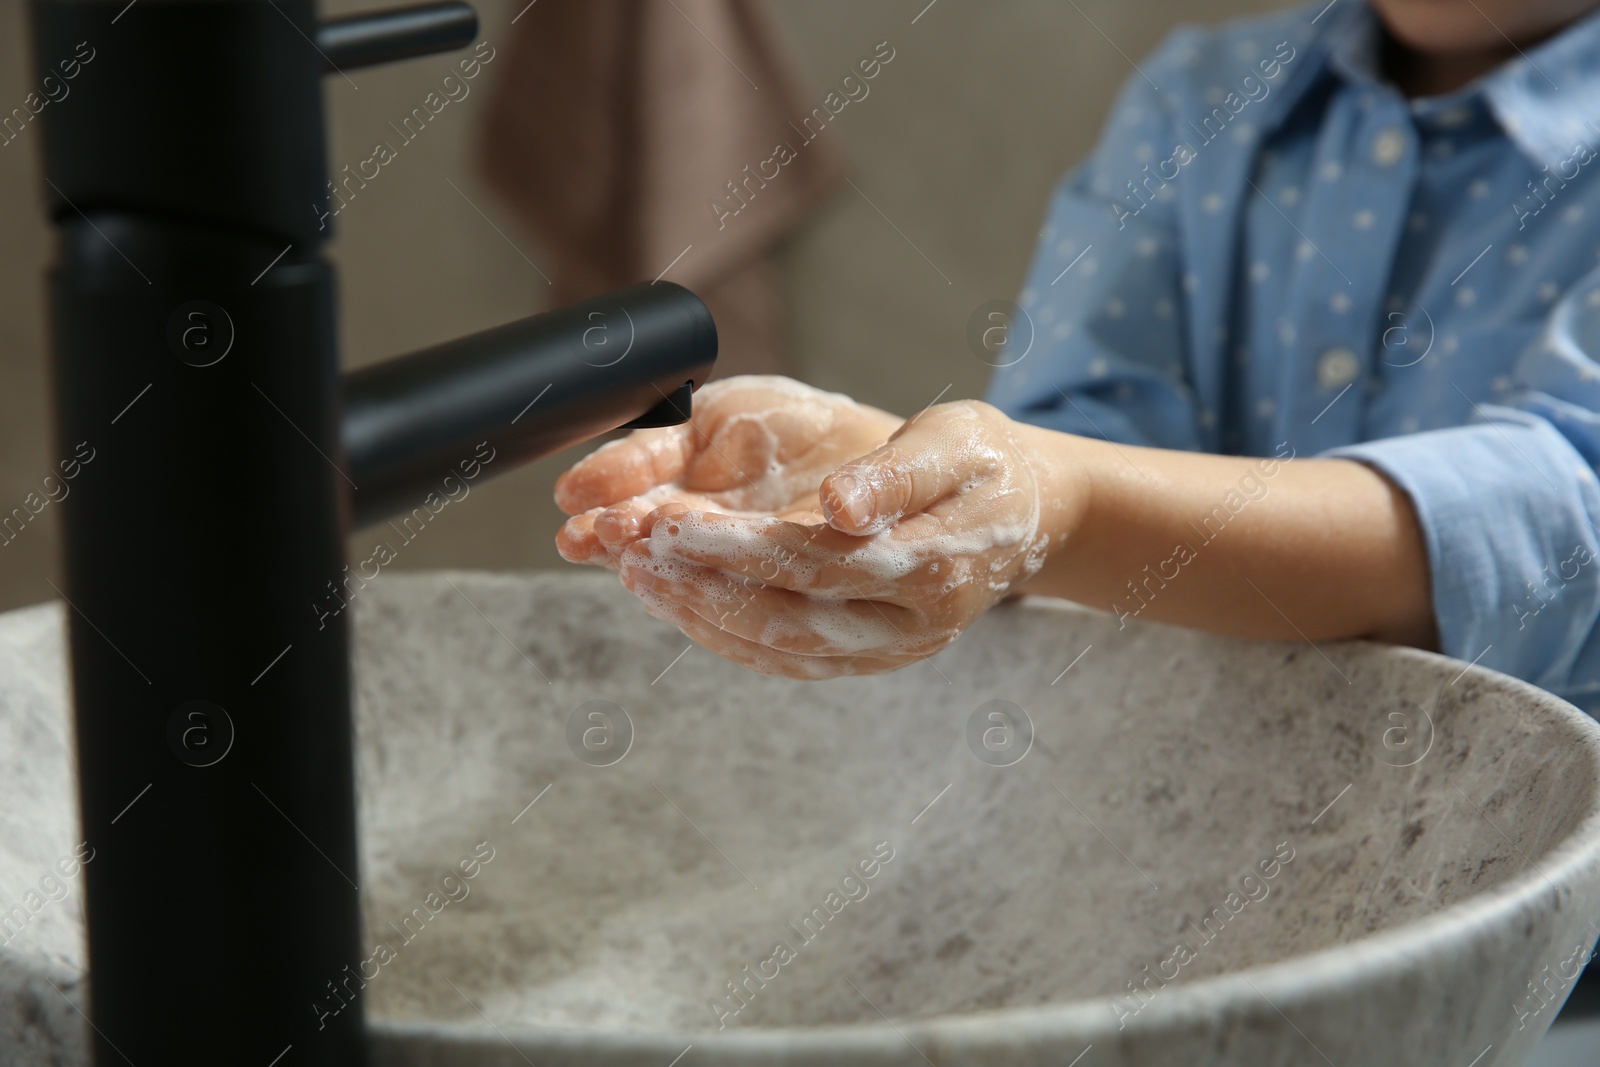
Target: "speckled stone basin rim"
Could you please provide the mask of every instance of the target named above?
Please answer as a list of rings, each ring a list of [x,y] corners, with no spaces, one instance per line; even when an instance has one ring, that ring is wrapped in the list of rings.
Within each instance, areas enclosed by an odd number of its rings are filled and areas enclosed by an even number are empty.
[[[1398,930],[1292,959],[1222,976],[1197,980],[1154,1001],[1128,1027],[1145,1035],[1210,1026],[1220,1007],[1260,997],[1257,987],[1273,989],[1273,1004],[1287,1011],[1322,998],[1327,992],[1401,976],[1416,967],[1416,961],[1550,907],[1550,900],[1570,900],[1569,882],[1600,880],[1600,806],[1595,807],[1574,836],[1538,865],[1545,875],[1530,871],[1498,889]],[[926,1052],[986,1049],[1002,1034],[1008,1044],[1057,1048],[1069,1040],[1111,1040],[1117,1029],[1109,1025],[1103,997],[1044,1007],[1001,1009],[924,1021],[742,1031],[724,1035],[610,1034],[592,1031],[539,1031],[511,1026],[499,1027],[519,1045],[572,1053],[602,1051],[654,1063],[663,1052],[670,1058],[692,1043],[697,1049],[714,1045],[734,1063],[780,1052],[833,1056],[849,1062],[904,1061],[908,1036]],[[411,1043],[432,1037],[443,1049],[456,1042],[480,1044],[484,1028],[457,1024],[380,1022],[373,1026],[380,1040]],[[1600,773],[1600,727],[1591,740]]]
[[[1222,1031],[1285,1029],[1290,1015],[1306,1030],[1319,1023],[1352,1028],[1401,1026],[1408,994],[1430,974],[1434,980],[1526,951],[1542,960],[1567,932],[1585,925],[1600,906],[1600,724],[1567,702],[1522,681],[1478,668],[1477,683],[1489,694],[1514,702],[1529,717],[1554,721],[1582,754],[1574,766],[1588,769],[1588,780],[1572,783],[1583,818],[1567,836],[1507,882],[1419,920],[1344,944],[1165,990],[1120,1032],[1101,997],[1039,1007],[1007,1008],[921,1020],[808,1027],[773,1027],[722,1034],[539,1029],[501,1024],[498,1037],[482,1026],[448,1022],[375,1021],[373,1025],[375,1063],[422,1067],[458,1062],[501,1063],[501,1055],[489,1052],[486,1037],[499,1045],[505,1064],[524,1063],[523,1052],[559,1063],[664,1066],[693,1044],[695,1063],[902,1063],[1067,1064],[1078,1049],[1095,1046],[1094,1064],[1243,1063],[1222,1049],[1198,1059],[1192,1054]],[[1358,643],[1343,648],[1346,655],[1380,658],[1429,676],[1453,677],[1467,665],[1430,653]],[[1426,1029],[1461,1028],[1464,1020],[1436,1017],[1410,1020]],[[1505,1060],[1499,1047],[1474,1067],[1523,1062],[1521,1054]],[[1303,1059],[1270,1059],[1274,1062],[1322,1062],[1302,1044]],[[1053,615],[1054,604],[1035,601],[1025,608]],[[1535,1034],[1516,1040],[1524,1055]],[[1549,1023],[1553,1009],[1537,1022],[1538,1031]]]
[[[1472,958],[1472,944],[1519,925],[1529,917],[1573,904],[1575,886],[1600,884],[1600,798],[1591,793],[1587,817],[1576,832],[1531,869],[1498,888],[1395,931],[1239,973],[1205,979],[1164,993],[1129,1026],[1141,1038],[1162,1042],[1164,1033],[1212,1029],[1226,1008],[1256,1001],[1268,1014],[1313,1006],[1331,992],[1387,984],[1403,987],[1422,959]],[[514,1043],[576,1062],[663,1064],[691,1045],[721,1062],[847,1062],[852,1065],[918,1061],[907,1040],[936,1062],[1014,1062],[995,1045],[1010,1046],[1023,1062],[1033,1062],[1028,1049],[1058,1049],[1072,1041],[1105,1046],[1119,1040],[1101,997],[1042,1008],[1009,1008],[927,1021],[760,1030],[722,1035],[652,1033],[542,1032],[502,1026]],[[453,1046],[482,1047],[483,1026],[382,1022],[374,1027],[379,1051],[404,1064],[447,1064],[454,1061]],[[1584,737],[1600,782],[1600,725],[1570,704],[1519,680],[1494,673],[1493,684],[1521,692],[1530,703],[1568,720]],[[1387,656],[1453,662],[1415,649],[1386,649]],[[521,1060],[507,1047],[507,1064]],[[1260,993],[1272,989],[1270,1007]]]
[[[1231,851],[1210,862],[1216,846],[1277,839],[1277,828],[1315,826],[1336,880],[1308,883],[1306,944],[1280,923],[1273,942],[1225,945],[1227,968],[1170,985],[1119,1029],[1102,988],[1113,992],[1169,931],[1167,905],[1128,912],[1099,937],[1069,936],[1087,896],[1061,888],[1018,898],[1012,930],[1066,952],[1038,956],[1030,1007],[968,1007],[974,974],[944,963],[935,974],[962,977],[941,1006],[917,1015],[931,986],[902,971],[889,1024],[858,1003],[854,1015],[774,1019],[720,1033],[667,1016],[610,1030],[613,1011],[594,1024],[518,1014],[551,1010],[548,975],[608,978],[635,957],[591,955],[601,972],[490,964],[508,935],[564,900],[563,915],[623,923],[636,881],[618,881],[606,906],[541,859],[592,824],[593,798],[629,800],[628,781],[579,770],[520,830],[520,876],[477,899],[500,903],[441,944],[371,1016],[372,1067],[809,1067],[824,1064],[983,1064],[985,1067],[1511,1067],[1524,1061],[1554,1009],[1519,1031],[1513,1004],[1525,980],[1590,938],[1600,912],[1600,725],[1559,700],[1521,682],[1475,669],[1448,704],[1440,746],[1414,777],[1395,779],[1377,745],[1389,707],[1409,706],[1461,676],[1465,664],[1409,650],[1360,645],[1267,645],[1142,624],[1122,633],[1111,618],[1049,600],[1003,606],[940,657],[946,672],[970,691],[929,700],[945,689],[932,672],[864,681],[782,686],[704,656],[693,673],[667,675],[666,708],[638,709],[664,744],[640,747],[633,766],[639,790],[663,772],[684,784],[736,768],[702,739],[733,726],[752,738],[806,738],[811,762],[778,762],[793,749],[764,753],[798,790],[842,779],[883,754],[860,740],[904,739],[894,756],[939,779],[949,772],[995,783],[991,803],[947,810],[925,841],[935,847],[906,854],[942,882],[908,882],[858,929],[865,951],[906,951],[904,958],[929,960],[896,918],[931,884],[956,892],[947,915],[999,915],[981,910],[1007,898],[968,892],[986,881],[961,882],[974,853],[1020,875],[1061,871],[1058,861],[1030,867],[1038,854],[1072,855],[1091,886],[1098,871],[1114,902],[1140,883],[1086,824],[1056,849],[1049,838],[995,836],[994,830],[1059,829],[1027,790],[1049,784],[1007,771],[1002,779],[972,759],[957,735],[904,724],[966,722],[970,695],[1061,693],[1053,708],[1037,708],[1053,740],[1069,722],[1077,744],[1021,769],[1069,768],[1097,786],[1106,818],[1161,845],[1172,877],[1222,876]],[[482,813],[509,820],[524,803],[502,804],[504,786],[529,797],[571,766],[562,720],[578,699],[598,689],[626,701],[662,691],[648,688],[686,639],[641,611],[607,575],[405,574],[372,588],[358,627],[367,873],[362,882],[381,917],[388,901],[412,902],[412,862],[449,856]],[[0,842],[15,869],[28,874],[72,841],[60,604],[0,616],[0,692],[10,708],[0,785],[13,832]],[[46,913],[28,945],[0,948],[0,1061],[83,1064],[82,1017],[44,979],[80,996],[81,966],[68,912]],[[1392,840],[1406,837],[1408,795],[1449,802],[1433,807],[1423,847],[1408,852],[1416,874],[1461,872],[1450,896],[1386,892],[1366,926],[1348,917],[1373,885]],[[654,816],[605,823],[620,853],[602,847],[573,856],[611,865],[618,854],[639,856],[639,872],[655,871],[674,843]],[[460,759],[473,752],[493,774],[453,804],[404,807],[419,774],[457,782]],[[676,993],[699,942],[664,943],[672,950],[637,956],[646,983],[605,988],[651,990],[665,976]],[[1198,790],[1169,799],[1168,813],[1216,814],[1193,828],[1187,819],[1155,820],[1142,783],[1192,777]],[[702,873],[723,861],[706,847],[685,869],[683,904],[729,900]],[[782,826],[794,794],[725,818],[724,828]],[[554,690],[527,688],[524,654],[568,654]],[[467,716],[474,748],[438,745],[442,706]],[[832,836],[861,822],[850,804],[805,811]],[[1048,687],[1086,641],[1096,643],[1072,694]],[[1238,770],[1275,758],[1284,772],[1266,792]],[[1212,736],[1219,722],[1249,727],[1210,749],[1162,742]],[[905,799],[898,785],[863,795],[905,804],[908,819],[925,798]],[[701,952],[705,974],[720,980],[723,961],[743,954]],[[573,884],[585,891],[557,899],[526,890]],[[1318,825],[1353,774],[1362,786]],[[731,929],[729,912],[681,930]],[[475,1013],[501,990],[493,1028]],[[486,611],[508,641],[484,643]],[[1327,668],[1336,661],[1358,688],[1347,692]],[[835,728],[819,744],[807,736],[816,721]],[[444,975],[471,989],[463,1004]],[[773,693],[789,692],[792,706],[772,706]]]

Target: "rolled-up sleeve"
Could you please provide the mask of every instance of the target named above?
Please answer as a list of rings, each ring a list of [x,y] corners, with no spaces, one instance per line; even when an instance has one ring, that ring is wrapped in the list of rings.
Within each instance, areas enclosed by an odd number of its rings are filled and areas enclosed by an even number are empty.
[[[1171,107],[1143,76],[1132,76],[1123,89],[1097,148],[1056,188],[1012,326],[1012,352],[1027,341],[1022,356],[993,375],[987,399],[1017,419],[1066,432],[1134,444],[1190,449],[1199,447],[1196,410],[1185,369],[1181,251],[1171,186],[1152,191],[1146,203],[1125,188],[1174,143]],[[1158,82],[1175,66],[1193,31],[1177,31],[1144,66]]]
[[[1324,454],[1360,460],[1383,472],[1411,498],[1425,537],[1442,652],[1522,677],[1591,709],[1600,698],[1600,477],[1600,271],[1573,288],[1557,306],[1541,337],[1517,360],[1513,391],[1505,404],[1477,406],[1477,420],[1468,425],[1345,446]]]

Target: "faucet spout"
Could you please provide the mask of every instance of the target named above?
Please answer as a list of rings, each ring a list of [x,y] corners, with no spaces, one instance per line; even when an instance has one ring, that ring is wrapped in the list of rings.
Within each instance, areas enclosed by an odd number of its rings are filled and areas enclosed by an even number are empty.
[[[627,425],[667,425],[688,420],[691,393],[709,377],[717,354],[717,333],[708,309],[693,293],[670,282],[634,286],[348,373],[343,380],[342,440],[354,528],[372,524],[413,507],[473,459],[474,449],[485,441],[495,452],[494,474]]]

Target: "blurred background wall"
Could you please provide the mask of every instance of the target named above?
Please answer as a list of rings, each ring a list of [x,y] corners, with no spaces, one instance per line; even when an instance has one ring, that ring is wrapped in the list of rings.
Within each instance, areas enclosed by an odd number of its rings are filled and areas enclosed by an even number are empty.
[[[1139,59],[1177,22],[1208,22],[1282,6],[1273,0],[856,0],[769,0],[816,101],[881,40],[897,51],[864,99],[842,111],[824,136],[841,138],[856,189],[845,185],[780,252],[793,374],[802,379],[908,415],[934,400],[980,395],[989,370],[966,346],[968,316],[985,301],[1016,296],[1054,181],[1089,149],[1117,89]],[[332,254],[342,274],[342,347],[347,366],[357,366],[541,310],[549,288],[535,269],[541,250],[485,188],[471,164],[490,79],[505,73],[490,64],[469,98],[451,106],[341,214]],[[37,130],[0,149],[0,511],[16,506],[54,466],[43,336],[43,273],[52,253],[38,207]],[[553,479],[583,451],[577,449],[478,485],[468,507],[448,510],[396,565],[498,569],[563,566],[551,544],[561,516],[549,498]],[[335,75],[325,82],[333,163],[357,160],[448,73],[454,57],[437,56],[355,73],[356,88]],[[56,516],[67,497],[0,550],[0,610],[50,598],[57,578]],[[0,100],[20,102],[32,83],[23,2],[0,0]],[[478,0],[484,40],[499,41],[527,0]],[[327,15],[383,4],[324,0]],[[723,62],[708,43],[705,63]],[[358,533],[351,549],[371,550]]]

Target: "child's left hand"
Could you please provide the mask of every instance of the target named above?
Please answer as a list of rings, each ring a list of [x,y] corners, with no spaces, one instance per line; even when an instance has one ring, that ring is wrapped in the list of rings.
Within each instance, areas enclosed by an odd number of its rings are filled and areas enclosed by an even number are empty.
[[[602,517],[593,522],[623,582],[650,610],[714,652],[764,673],[810,678],[888,671],[929,655],[953,641],[971,622],[1041,566],[1047,545],[1039,471],[1023,440],[1025,430],[985,403],[963,401],[934,408],[902,426],[882,447],[827,474],[818,491],[824,525],[765,517],[734,516],[670,501],[627,524]],[[1052,489],[1051,512],[1073,511],[1076,483]],[[616,506],[622,515],[638,515],[639,505],[625,500]]]

